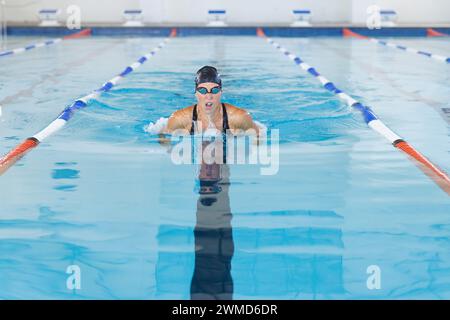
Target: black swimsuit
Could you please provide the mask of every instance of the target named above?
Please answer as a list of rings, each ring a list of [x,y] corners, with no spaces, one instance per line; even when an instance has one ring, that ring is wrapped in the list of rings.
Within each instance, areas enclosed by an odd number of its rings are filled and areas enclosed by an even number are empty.
[[[224,103],[222,103],[223,116],[223,120],[222,133],[225,134],[228,129],[230,129],[228,121],[228,118],[226,108]],[[197,104],[195,104],[193,110],[192,121],[192,125],[190,130],[190,134],[193,135],[194,135],[195,131],[195,123],[197,122],[198,118],[197,108]]]
[[[223,161],[224,165],[226,162],[226,158],[227,152],[226,148],[227,144],[226,136],[227,132],[230,128],[229,126],[228,117],[225,105],[226,104],[222,103],[223,117],[222,133],[223,141]],[[193,136],[195,133],[195,123],[197,122],[198,118],[197,108],[197,104],[195,104],[193,110],[192,121],[192,125],[190,130],[190,134]],[[192,142],[192,147],[193,149],[194,145]],[[193,152],[192,155],[194,154]]]

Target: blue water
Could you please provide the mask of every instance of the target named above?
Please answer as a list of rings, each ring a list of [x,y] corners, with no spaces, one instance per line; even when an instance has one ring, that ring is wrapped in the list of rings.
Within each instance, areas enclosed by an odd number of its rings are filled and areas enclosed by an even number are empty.
[[[250,37],[214,37],[175,38],[160,52],[113,89],[79,112],[64,129],[44,142],[0,178],[0,299],[188,299],[192,298],[277,299],[450,299],[450,198],[401,153],[364,124],[363,118],[321,87],[317,81],[261,39]],[[443,169],[450,173],[450,118],[443,110],[450,107],[449,66],[417,55],[355,39],[326,38],[310,39],[280,38],[275,40],[316,68],[341,89],[370,106],[385,123]],[[68,104],[101,85],[163,40],[154,38],[98,38],[73,40],[0,60],[0,154],[46,126]],[[210,197],[198,194],[199,165],[174,165],[166,148],[144,130],[148,123],[194,102],[194,71],[206,64],[216,65],[224,78],[223,100],[249,110],[255,119],[280,132],[280,166],[277,175],[260,175],[260,165],[229,165],[221,169],[224,178],[220,193]],[[450,42],[444,39],[398,38],[395,42],[449,56]],[[81,289],[68,289],[66,268],[74,264],[81,269]],[[381,269],[381,289],[369,290],[367,268],[373,264]],[[26,44],[23,38],[11,38],[9,43]]]

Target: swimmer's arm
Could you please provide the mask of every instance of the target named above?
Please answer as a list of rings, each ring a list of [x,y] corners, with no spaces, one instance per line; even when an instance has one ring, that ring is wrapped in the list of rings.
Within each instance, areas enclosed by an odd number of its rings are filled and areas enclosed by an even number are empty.
[[[259,127],[256,125],[251,116],[248,112],[242,112],[238,118],[237,116],[234,125],[237,130],[242,130],[247,132],[245,133],[256,134],[256,136],[259,136]]]
[[[159,139],[160,143],[170,143],[170,137],[166,137],[174,132],[174,131],[179,130],[189,130],[187,129],[191,124],[191,120],[187,113],[182,110],[178,110],[171,115],[168,120],[166,127],[164,128],[163,129],[159,135]]]
[[[190,134],[189,133],[190,128],[192,124],[191,114],[184,109],[175,112],[169,117],[166,128],[164,129],[164,133],[168,134],[172,134],[174,131],[179,130],[184,130],[188,131],[186,134]]]
[[[170,144],[171,139],[164,133],[160,133],[158,136],[158,142],[162,145],[166,145]]]
[[[170,132],[169,127],[170,117],[168,121],[168,122],[164,128],[161,131],[158,136],[159,137],[158,142],[163,145],[171,144],[170,143],[171,138],[167,136],[169,136],[171,131]]]
[[[250,114],[246,111],[242,110],[238,116],[233,118],[230,124],[231,128],[235,128],[231,130],[234,135],[239,135],[243,133],[255,137],[252,140],[255,145],[259,145],[261,137],[260,134],[260,129],[253,120]]]

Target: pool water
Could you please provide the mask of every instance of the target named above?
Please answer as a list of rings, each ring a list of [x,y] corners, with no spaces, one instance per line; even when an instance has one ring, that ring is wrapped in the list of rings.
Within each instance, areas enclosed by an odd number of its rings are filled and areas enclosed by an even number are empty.
[[[191,299],[202,298],[265,299],[450,299],[450,198],[405,156],[364,124],[361,115],[343,104],[283,55],[258,37],[198,37],[174,38],[160,52],[107,93],[76,114],[66,127],[36,148],[0,178],[0,299]],[[449,66],[417,55],[355,39],[325,38],[274,38],[278,42],[316,68],[341,89],[372,108],[382,121],[444,170],[450,172],[450,115],[444,111],[450,107]],[[65,106],[99,86],[156,46],[162,38],[94,38],[68,41],[0,60],[0,154],[6,153],[19,142],[44,128]],[[169,115],[175,110],[194,103],[194,74],[202,65],[214,65],[221,71],[224,87],[223,100],[249,110],[254,118],[280,133],[279,169],[276,175],[260,175],[260,165],[223,165],[221,191],[213,196],[198,194],[199,165],[174,165],[166,148],[144,130],[150,122]],[[448,56],[450,41],[419,38],[395,38],[394,42]],[[67,267],[77,265],[81,272],[81,289],[68,286]],[[368,267],[377,266],[381,272],[380,289],[368,289]],[[8,46],[26,44],[28,39],[10,37]]]

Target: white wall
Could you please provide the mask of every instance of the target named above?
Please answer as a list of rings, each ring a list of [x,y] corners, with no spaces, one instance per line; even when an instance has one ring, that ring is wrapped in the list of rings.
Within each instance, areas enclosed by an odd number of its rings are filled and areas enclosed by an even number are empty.
[[[41,9],[61,9],[61,18],[63,22],[67,16],[66,11],[67,7],[74,4],[81,7],[82,23],[115,23],[122,22],[123,19],[122,14],[124,9],[132,9],[140,7],[140,0],[6,0],[7,6],[6,8],[8,21],[11,22],[23,22],[27,23],[32,22],[37,24],[39,21],[37,12]]]
[[[371,5],[377,5],[383,9],[394,9],[398,15],[398,25],[417,25],[450,24],[450,0],[352,0],[352,23],[357,24],[365,24],[367,15],[366,14],[367,7]]]
[[[124,9],[143,9],[145,13],[145,22],[151,24],[189,25],[190,24],[203,25],[207,18],[207,9],[227,9],[227,22],[233,25],[266,25],[289,24],[292,19],[291,10],[306,8],[313,10],[312,21],[317,24],[345,24],[349,23],[364,24],[366,20],[366,8],[370,5],[376,4],[385,9],[395,9],[399,15],[399,24],[427,24],[431,25],[442,24],[450,24],[450,0],[7,0],[7,17],[9,22],[37,24],[38,20],[37,11],[43,8],[58,8],[62,9],[61,21],[66,19],[65,9],[72,4],[80,5],[82,12],[82,22],[86,24],[120,24],[123,20],[122,13]]]
[[[320,23],[337,23],[348,22],[351,16],[348,10],[351,0],[305,0],[301,1],[295,0],[211,0],[207,1],[203,0],[175,0],[170,1],[165,1],[165,6],[166,18],[168,22],[180,22],[185,23],[192,22],[203,23],[207,18],[207,9],[227,9],[227,21],[231,24],[245,24],[249,25],[262,24],[281,24],[292,21],[293,17],[291,13],[293,9],[302,9],[307,8],[313,11],[312,21]]]

